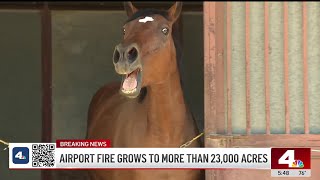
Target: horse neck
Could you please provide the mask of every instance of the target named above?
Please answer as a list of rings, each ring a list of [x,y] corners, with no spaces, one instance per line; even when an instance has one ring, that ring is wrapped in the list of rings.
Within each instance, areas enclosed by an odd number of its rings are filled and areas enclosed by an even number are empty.
[[[180,76],[178,70],[175,71],[165,83],[160,84],[152,85],[148,87],[148,93],[146,98],[147,102],[148,110],[148,124],[147,129],[148,135],[159,142],[169,144],[180,143],[183,134],[187,119],[187,110],[184,99],[181,85],[180,80]]]

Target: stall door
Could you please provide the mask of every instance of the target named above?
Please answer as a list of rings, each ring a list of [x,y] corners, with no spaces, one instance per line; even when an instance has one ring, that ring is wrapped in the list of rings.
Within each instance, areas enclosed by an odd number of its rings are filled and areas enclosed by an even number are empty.
[[[319,50],[320,46],[320,3],[316,2],[224,2],[204,2],[205,54],[204,60],[205,74],[205,119],[206,147],[312,147],[312,175],[309,179],[320,180],[320,153],[315,151],[320,149],[320,54]],[[207,180],[254,180],[281,179],[279,178],[271,178],[270,170],[207,170],[206,175]],[[294,180],[299,178],[289,178]]]

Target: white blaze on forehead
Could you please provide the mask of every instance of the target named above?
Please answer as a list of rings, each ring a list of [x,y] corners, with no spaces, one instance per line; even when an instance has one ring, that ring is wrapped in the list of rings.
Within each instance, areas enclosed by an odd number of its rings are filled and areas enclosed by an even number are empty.
[[[155,20],[151,17],[147,16],[142,19],[139,19],[139,22],[145,23],[149,21],[151,22]]]

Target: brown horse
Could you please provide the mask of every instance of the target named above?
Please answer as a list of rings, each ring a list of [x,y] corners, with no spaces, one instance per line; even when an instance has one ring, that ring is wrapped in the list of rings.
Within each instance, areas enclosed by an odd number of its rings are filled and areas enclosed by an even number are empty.
[[[179,65],[176,57],[179,57],[178,46],[175,40],[174,31],[175,31],[174,24],[180,15],[182,7],[182,2],[176,2],[168,11],[163,11],[152,9],[139,10],[129,2],[125,3],[126,12],[129,18],[123,27],[124,36],[121,43],[115,47],[113,58],[113,62],[117,73],[123,76],[123,81],[120,83],[115,83],[104,86],[97,92],[93,98],[89,109],[88,130],[87,137],[90,139],[111,139],[112,147],[177,147],[197,136],[198,132],[196,124],[186,106],[180,80]],[[203,178],[203,171],[196,170],[120,170],[116,171],[112,170],[95,170],[90,172],[91,180],[198,180]],[[195,141],[189,147],[200,147],[200,141]]]

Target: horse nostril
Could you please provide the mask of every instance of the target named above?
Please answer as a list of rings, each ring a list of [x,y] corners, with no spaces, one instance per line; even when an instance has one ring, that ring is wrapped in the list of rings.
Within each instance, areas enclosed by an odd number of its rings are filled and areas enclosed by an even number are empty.
[[[134,47],[132,47],[128,52],[128,60],[131,64],[132,63],[136,60],[138,56],[138,52],[136,48]]]
[[[120,54],[118,50],[119,49],[115,49],[114,53],[113,58],[114,63],[117,63],[120,59]]]

